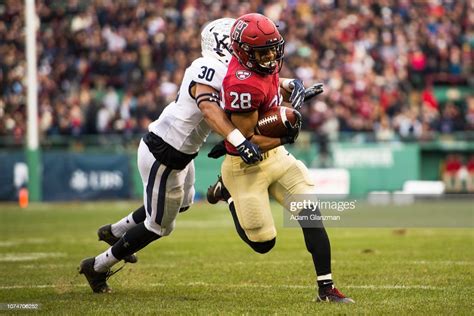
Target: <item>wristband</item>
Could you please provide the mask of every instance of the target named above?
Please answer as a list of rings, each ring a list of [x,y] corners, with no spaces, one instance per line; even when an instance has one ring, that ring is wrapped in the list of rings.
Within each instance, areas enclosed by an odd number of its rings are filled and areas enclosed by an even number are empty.
[[[290,84],[293,80],[294,79],[286,79],[282,81],[281,86],[284,89],[289,92],[293,91],[292,90],[292,87],[291,89]]]
[[[227,135],[226,139],[235,147],[236,147],[243,143],[246,139],[238,129],[237,128]]]

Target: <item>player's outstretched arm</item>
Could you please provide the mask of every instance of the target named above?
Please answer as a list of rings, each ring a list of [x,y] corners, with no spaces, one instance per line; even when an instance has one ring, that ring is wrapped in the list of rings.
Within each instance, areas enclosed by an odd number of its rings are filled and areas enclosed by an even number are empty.
[[[194,96],[198,106],[202,113],[204,118],[212,130],[224,137],[233,145],[237,148],[244,162],[251,164],[261,160],[261,151],[257,145],[247,140],[237,128],[233,125],[219,105],[219,99],[217,91],[211,87],[203,84],[195,84]]]
[[[297,109],[301,108],[302,104],[310,100],[324,91],[323,84],[321,83],[316,83],[309,87],[305,89],[302,81],[298,79],[280,78],[280,91],[283,97],[283,101],[291,104],[293,108]]]
[[[305,93],[305,88],[303,83],[300,79],[296,79],[280,78],[279,82],[280,84],[280,91],[283,97],[283,101],[291,103],[292,107],[298,110],[302,105],[304,101]]]

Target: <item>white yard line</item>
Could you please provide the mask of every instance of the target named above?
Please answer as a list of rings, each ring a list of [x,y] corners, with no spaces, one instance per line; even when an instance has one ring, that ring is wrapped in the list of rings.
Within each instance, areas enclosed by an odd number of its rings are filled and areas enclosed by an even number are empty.
[[[210,267],[215,266],[220,266],[223,264],[230,266],[241,266],[264,265],[284,265],[301,264],[301,261],[295,260],[251,260],[249,261],[235,261],[227,263],[228,262],[203,262],[201,265]],[[418,261],[387,261],[392,265],[408,264],[419,265],[467,265],[471,266],[474,265],[474,261],[453,261],[455,260],[439,261],[422,260]],[[18,264],[17,267],[23,269],[52,268],[61,268],[78,266],[76,264],[66,263],[35,263],[33,264]],[[166,260],[158,263],[140,263],[136,266],[132,265],[127,265],[126,268],[173,268],[179,265],[179,263],[166,262]],[[345,264],[367,263],[367,261],[357,260],[352,260],[349,262],[338,260],[333,260],[332,263]],[[181,254],[181,252],[173,251],[164,251],[163,254]],[[20,257],[24,260],[10,260],[11,262],[20,261],[30,261],[25,259],[26,257]],[[9,260],[2,259],[2,255],[0,255],[0,262]],[[49,257],[55,256],[54,254],[58,255],[58,253],[52,253]],[[65,254],[59,253],[63,257]]]
[[[17,245],[21,244],[20,243],[16,241],[0,241],[0,247],[9,247]]]
[[[20,239],[8,240],[0,241],[0,247],[11,247],[20,245],[33,244],[45,244],[52,241],[46,240],[48,239],[38,238],[28,238],[26,239]]]
[[[13,262],[32,261],[47,258],[53,258],[66,257],[67,253],[53,252],[33,252],[29,253],[9,253],[1,254],[0,257],[0,262]]]
[[[432,286],[422,285],[346,285],[348,286],[343,286],[344,288],[365,289],[378,290],[385,289],[389,290],[396,289],[413,289],[434,290],[444,290],[447,288],[443,287]]]
[[[47,284],[43,285],[16,285],[4,286],[0,286],[0,290],[22,289],[36,289],[53,288],[57,288],[66,286],[75,287],[85,287],[88,285],[86,284],[72,284],[58,285]]]
[[[203,282],[192,282],[188,283],[179,283],[175,285],[184,286],[221,287],[234,288],[277,288],[300,289],[315,289],[315,285],[299,285],[277,284],[276,285],[270,284],[251,284],[247,283],[235,284],[215,284]],[[384,289],[388,290],[397,289],[415,289],[436,290],[440,290],[444,288],[440,287],[421,285],[344,285],[343,288],[366,289],[377,290]],[[166,286],[157,282],[156,284],[151,284],[151,286]]]
[[[281,284],[277,285],[267,284],[251,284],[247,283],[233,284],[221,284],[202,282],[191,282],[187,283],[178,283],[174,284],[156,283],[147,284],[148,286],[155,287],[184,286],[182,287],[201,287],[224,288],[260,288],[264,289],[273,288],[296,289],[310,289],[314,290],[316,286],[310,285],[293,285]],[[446,289],[443,287],[420,285],[344,285],[343,288],[374,290],[388,290],[411,289],[434,290],[442,290]],[[40,285],[12,285],[0,286],[0,290],[23,289],[33,289],[56,288],[64,286],[75,287],[88,287],[85,283],[83,284],[76,284],[54,285],[50,284]]]
[[[21,269],[39,269],[43,270],[47,269],[68,268],[73,268],[78,266],[78,264],[70,264],[60,263],[56,264],[52,263],[38,263],[34,262],[36,263],[23,264],[19,264],[15,266]]]
[[[464,261],[446,260],[442,260],[438,261],[434,260],[420,260],[416,261],[408,261],[408,263],[418,265],[474,265],[474,262],[472,261]]]
[[[37,289],[50,288],[54,288],[57,286],[53,285],[13,285],[9,286],[0,286],[0,289],[4,290],[17,289]],[[76,285],[74,286],[79,286],[77,285]]]

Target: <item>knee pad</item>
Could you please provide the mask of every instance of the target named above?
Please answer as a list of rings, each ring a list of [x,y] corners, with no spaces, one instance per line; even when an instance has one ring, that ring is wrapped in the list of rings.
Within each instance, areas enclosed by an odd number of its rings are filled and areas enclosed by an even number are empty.
[[[189,206],[194,203],[195,191],[194,186],[185,186],[184,189],[184,191],[182,205]]]
[[[246,235],[251,242],[261,243],[269,241],[276,238],[276,230],[274,226],[268,226],[265,228],[251,230],[244,229]]]
[[[173,230],[174,230],[175,224],[175,220],[171,221],[173,222],[168,222],[166,226],[162,226],[158,224],[149,218],[147,217],[145,221],[144,222],[147,229],[152,232],[163,237],[170,235]]]
[[[169,236],[174,229],[176,218],[181,208],[183,200],[183,196],[184,190],[180,187],[178,187],[166,192],[164,209],[160,220],[147,217],[145,222],[148,229],[162,236]]]
[[[175,225],[175,221],[174,221],[170,223],[166,228],[161,230],[163,234],[162,236],[164,237],[169,235],[174,231]]]
[[[241,225],[244,230],[257,230],[263,227],[265,223],[264,215],[261,210],[262,209],[262,205],[257,197],[248,197],[241,200],[246,202],[242,204],[242,208],[241,206],[242,211],[238,213],[239,220]]]
[[[250,242],[249,244],[252,249],[256,252],[262,254],[264,254],[270,251],[274,246],[276,242],[276,238],[273,238],[273,239],[263,242]]]

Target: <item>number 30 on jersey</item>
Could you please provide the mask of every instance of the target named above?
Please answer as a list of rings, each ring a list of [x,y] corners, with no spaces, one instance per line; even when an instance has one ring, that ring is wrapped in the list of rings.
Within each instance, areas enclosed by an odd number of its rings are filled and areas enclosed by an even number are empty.
[[[249,93],[239,93],[232,91],[228,94],[232,97],[231,107],[237,109],[247,109],[251,108],[251,94]]]

